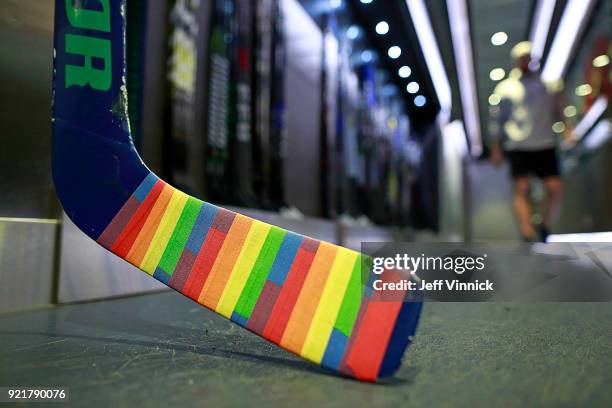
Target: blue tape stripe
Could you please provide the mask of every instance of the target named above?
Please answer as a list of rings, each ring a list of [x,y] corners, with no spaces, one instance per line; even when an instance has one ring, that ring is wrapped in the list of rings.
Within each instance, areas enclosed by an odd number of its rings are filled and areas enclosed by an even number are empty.
[[[158,267],[153,275],[154,278],[166,285],[169,285],[170,277],[169,275],[160,268]]]
[[[348,337],[334,327],[328,343],[321,363],[323,366],[331,369],[338,370],[342,361],[348,341]]]
[[[218,211],[218,207],[204,202],[196,220],[185,247],[195,254],[199,253],[204,240],[215,218]]]
[[[142,182],[136,190],[135,189],[134,195],[138,202],[141,203],[143,202],[155,184],[159,179],[154,173],[150,173]]]
[[[284,283],[295,257],[304,237],[300,235],[291,232],[287,232],[276,256],[270,272],[268,278],[272,282],[280,286]]]
[[[241,315],[236,312],[233,312],[230,319],[234,322],[244,327],[247,327],[248,321],[249,320],[245,317]]]

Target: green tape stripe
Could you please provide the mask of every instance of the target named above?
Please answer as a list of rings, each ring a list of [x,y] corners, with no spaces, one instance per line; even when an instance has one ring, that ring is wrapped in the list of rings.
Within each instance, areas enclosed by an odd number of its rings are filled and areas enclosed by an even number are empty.
[[[365,286],[362,282],[361,271],[363,261],[361,253],[357,258],[353,268],[349,282],[338,314],[336,320],[334,327],[349,338],[357,316],[360,307]]]
[[[161,269],[170,276],[172,275],[185,246],[202,206],[202,202],[192,197],[189,197],[170,239],[166,247],[158,266]]]
[[[282,242],[287,230],[272,226],[269,232],[247,281],[235,307],[234,312],[247,319],[249,318],[258,299]]]

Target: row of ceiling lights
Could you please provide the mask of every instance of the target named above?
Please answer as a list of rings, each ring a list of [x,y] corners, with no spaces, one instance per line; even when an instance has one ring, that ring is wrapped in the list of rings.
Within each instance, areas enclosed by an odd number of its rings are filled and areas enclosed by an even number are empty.
[[[610,62],[609,55],[603,54],[596,57],[592,60],[592,66],[595,68],[602,68],[608,65]],[[590,84],[586,83],[577,86],[574,91],[577,96],[582,97],[589,96],[592,92],[592,88]],[[577,111],[574,105],[569,105],[564,108],[563,113],[565,117],[569,118],[576,116]],[[563,128],[559,133],[563,132],[565,129]],[[562,126],[558,126],[559,130]],[[563,122],[560,123],[563,124]]]
[[[508,39],[507,33],[500,31],[493,34],[490,39],[492,46],[500,46],[506,43]],[[492,81],[501,81],[506,75],[505,70],[499,66],[490,71],[489,76]],[[609,59],[608,55],[604,54],[594,58],[592,62],[593,67],[600,68],[609,64]],[[592,93],[592,87],[588,84],[582,84],[576,87],[575,92],[576,95],[582,97],[586,96]],[[575,116],[577,112],[575,106],[569,105],[562,111],[567,118]],[[494,93],[489,96],[488,101],[491,106],[495,106],[499,104],[501,99],[500,95]],[[556,131],[562,129],[560,125],[556,124]],[[510,72],[510,76],[515,74],[514,70]]]
[[[379,35],[383,36],[389,33],[390,27],[388,23],[384,20],[379,22],[375,25],[375,32]],[[401,47],[394,45],[387,50],[388,57],[394,60],[398,59],[402,53]],[[411,67],[404,65],[398,69],[398,76],[403,79],[405,79],[411,76],[412,72]],[[418,93],[420,87],[419,83],[415,81],[411,81],[406,86],[406,90],[408,93],[413,95]],[[356,39],[359,35],[359,28],[355,26],[352,26],[348,28],[346,33],[348,38],[352,40]],[[374,57],[373,53],[369,50],[364,50],[361,54],[361,60],[366,63],[371,62]],[[416,107],[423,107],[427,101],[425,96],[421,95],[416,95],[413,101]],[[330,0],[330,6],[333,8],[339,8],[342,4],[342,0]],[[375,0],[359,0],[363,4],[370,4]]]
[[[492,46],[500,46],[506,44],[508,40],[508,36],[506,32],[500,31],[493,34],[490,39]],[[492,81],[500,81],[507,75],[504,69],[500,67],[496,67],[490,71],[489,76]]]

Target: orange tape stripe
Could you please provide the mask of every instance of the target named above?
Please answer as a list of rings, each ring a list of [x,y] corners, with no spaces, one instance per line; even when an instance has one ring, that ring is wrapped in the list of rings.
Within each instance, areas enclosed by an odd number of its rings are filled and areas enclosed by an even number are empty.
[[[282,338],[280,345],[296,353],[300,354],[314,315],[320,300],[321,295],[326,284],[331,269],[338,250],[337,246],[325,242],[321,242],[314,259],[288,323]]]
[[[234,266],[238,258],[244,242],[253,223],[253,219],[237,214],[224,241],[210,273],[199,295],[198,302],[203,304],[213,310],[215,310],[229,279]]]
[[[130,262],[135,265],[140,265],[147,251],[167,207],[174,190],[176,190],[171,186],[166,184],[159,197],[155,203],[142,228],[130,250],[126,258]]]

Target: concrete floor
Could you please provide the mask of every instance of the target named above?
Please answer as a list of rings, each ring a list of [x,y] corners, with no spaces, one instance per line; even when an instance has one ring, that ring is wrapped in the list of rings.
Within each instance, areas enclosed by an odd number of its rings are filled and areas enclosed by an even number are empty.
[[[414,345],[407,352],[404,365],[395,377],[385,384],[365,384],[331,375],[269,344],[173,292],[51,308],[23,313],[0,316],[0,386],[66,386],[70,388],[71,404],[78,406],[196,406],[211,407],[234,406],[331,406],[510,407],[547,406],[554,407],[612,407],[612,303],[486,304],[426,304]]]

